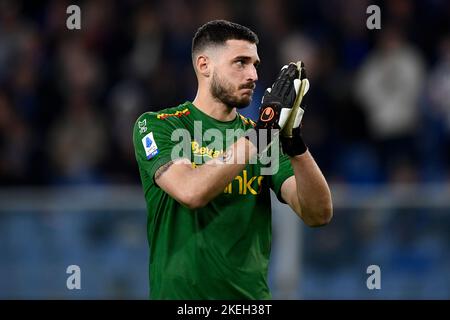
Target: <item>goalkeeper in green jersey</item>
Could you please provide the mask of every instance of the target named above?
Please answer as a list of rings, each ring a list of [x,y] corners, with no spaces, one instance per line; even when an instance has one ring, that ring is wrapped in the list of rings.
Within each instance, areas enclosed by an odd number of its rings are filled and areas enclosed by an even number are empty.
[[[237,110],[250,104],[255,86],[259,61],[257,50],[258,39],[255,33],[243,26],[223,20],[210,21],[198,29],[192,44],[192,61],[198,81],[198,91],[194,100],[157,112],[147,112],[139,117],[134,127],[133,140],[148,212],[147,232],[150,249],[149,275],[150,279],[150,298],[155,299],[271,299],[267,276],[271,245],[271,209],[270,188],[281,202],[287,203],[308,226],[326,225],[332,217],[332,204],[330,192],[325,178],[301,138],[302,99],[309,86],[302,63],[291,63],[283,67],[273,85],[266,90],[261,104],[259,118],[255,122],[239,114]],[[277,156],[277,165],[270,175],[263,170],[267,168],[258,160],[269,150]],[[215,135],[214,145],[205,137]],[[244,132],[229,138],[228,132]],[[283,153],[274,153],[281,146]]]

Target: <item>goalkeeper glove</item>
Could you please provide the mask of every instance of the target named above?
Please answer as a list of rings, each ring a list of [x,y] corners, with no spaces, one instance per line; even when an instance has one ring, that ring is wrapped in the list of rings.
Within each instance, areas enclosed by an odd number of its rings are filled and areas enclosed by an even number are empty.
[[[291,63],[282,67],[277,79],[273,84],[271,88],[267,88],[263,97],[259,113],[259,117],[255,127],[257,138],[257,143],[258,153],[262,152],[261,149],[265,150],[271,144],[269,138],[267,144],[261,146],[260,143],[261,133],[267,129],[266,133],[270,139],[270,134],[269,129],[283,129],[287,123],[290,117],[291,109],[295,104],[296,98],[298,95],[301,83],[299,78],[300,72],[297,64]]]
[[[307,148],[301,135],[301,122],[304,112],[304,107],[302,107],[303,98],[309,89],[309,82],[306,75],[303,62],[299,61],[297,65],[300,74],[299,78],[300,84],[294,104],[292,106],[291,111],[284,127],[281,132],[281,145],[284,153],[290,156],[300,155],[306,152]]]

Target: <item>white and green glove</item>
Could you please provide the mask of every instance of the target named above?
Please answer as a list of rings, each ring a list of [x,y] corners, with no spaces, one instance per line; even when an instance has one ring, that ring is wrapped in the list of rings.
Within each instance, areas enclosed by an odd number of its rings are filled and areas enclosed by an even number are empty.
[[[288,125],[291,129],[287,129],[286,134],[289,135],[297,119],[301,121],[301,115],[292,117],[293,108],[297,102],[302,83],[300,76],[300,63],[290,63],[281,68],[279,75],[271,87],[266,89],[265,93],[262,100],[258,120],[255,127],[257,135],[257,145],[259,152],[267,149],[272,143],[269,130],[273,129],[284,130]],[[267,142],[261,144],[260,139],[262,135],[267,135]],[[295,115],[300,114],[296,107]]]
[[[304,106],[302,105],[303,99],[309,89],[309,82],[307,78],[303,62],[299,61],[296,64],[299,74],[299,78],[294,80],[294,84],[296,95],[295,101],[290,109],[286,119],[283,124],[281,132],[281,144],[283,152],[290,156],[302,155],[307,149],[301,135],[301,123],[304,112]]]

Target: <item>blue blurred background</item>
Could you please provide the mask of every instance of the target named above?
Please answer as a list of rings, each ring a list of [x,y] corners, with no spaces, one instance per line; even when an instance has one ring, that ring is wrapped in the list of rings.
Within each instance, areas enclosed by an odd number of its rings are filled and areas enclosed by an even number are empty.
[[[290,61],[304,60],[311,84],[303,126],[305,140],[331,186],[335,209],[334,221],[325,228],[308,229],[286,206],[273,202],[274,238],[269,283],[275,299],[450,299],[450,2],[444,0],[410,1],[321,0],[311,1],[266,0],[258,1],[176,0],[154,1],[0,1],[0,299],[31,298],[147,299],[148,288],[148,259],[145,204],[133,151],[131,135],[134,121],[142,112],[174,106],[195,97],[196,81],[190,58],[191,39],[197,28],[211,19],[228,19],[251,27],[260,37],[259,54],[262,61],[254,102],[242,113],[255,118],[262,92],[273,80],[281,66]],[[81,30],[68,30],[66,7],[77,3],[81,9]],[[368,30],[366,7],[376,3],[381,9],[381,30]],[[73,263],[81,268],[81,290],[68,290],[66,268]],[[381,290],[369,290],[366,286],[368,265],[378,265],[381,270]]]

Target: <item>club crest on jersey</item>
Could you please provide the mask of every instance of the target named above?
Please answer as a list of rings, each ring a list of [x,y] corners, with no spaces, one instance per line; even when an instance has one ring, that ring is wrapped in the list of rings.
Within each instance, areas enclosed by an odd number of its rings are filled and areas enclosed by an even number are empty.
[[[138,121],[138,126],[140,130],[140,134],[142,134],[146,132],[147,131],[146,120],[145,118],[143,121]]]
[[[153,132],[151,132],[142,138],[142,141],[146,155],[147,160],[149,160],[159,153],[159,151],[153,136]]]

